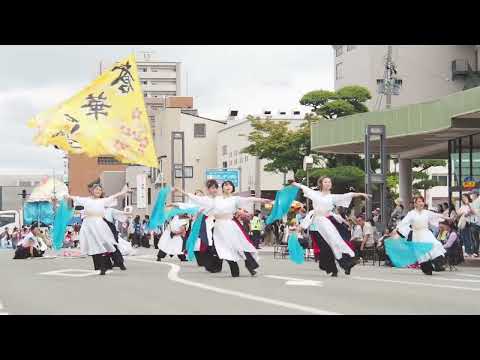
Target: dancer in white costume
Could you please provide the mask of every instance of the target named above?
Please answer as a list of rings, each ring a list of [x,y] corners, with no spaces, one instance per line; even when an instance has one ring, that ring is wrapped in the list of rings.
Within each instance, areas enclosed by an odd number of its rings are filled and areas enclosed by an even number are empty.
[[[335,219],[333,210],[335,206],[349,207],[353,198],[361,196],[367,198],[369,195],[361,193],[331,194],[332,182],[329,177],[321,177],[318,182],[319,191],[312,190],[308,187],[293,181],[292,185],[300,188],[306,197],[312,200],[314,211],[314,215],[312,220],[316,227],[316,229],[321,237],[318,241],[320,249],[320,255],[319,264],[320,268],[336,278],[338,271],[335,263],[335,259],[344,270],[345,274],[349,275],[352,268],[355,264],[352,258],[356,255],[341,236],[336,226],[334,225]]]
[[[397,226],[396,232],[414,242],[432,243],[433,247],[432,250],[421,257],[418,260],[422,270],[426,275],[432,275],[432,271],[444,271],[444,255],[446,251],[440,241],[438,241],[429,229],[429,225],[438,226],[438,223],[442,220],[449,219],[446,216],[424,209],[425,203],[423,196],[417,196],[414,201],[415,209],[408,212],[407,214]]]
[[[113,208],[107,208],[105,211],[104,221],[105,221],[111,230],[115,240],[116,244],[115,243],[116,250],[111,256],[113,263],[112,267],[119,267],[122,271],[127,270],[124,264],[124,260],[123,256],[124,254],[125,244],[120,245],[121,241],[126,242],[120,238],[116,225],[117,221],[125,222],[130,214],[131,216],[131,207],[126,208],[129,211],[121,211],[117,209]]]
[[[204,216],[200,229],[199,236],[194,247],[194,252],[198,266],[205,266],[206,270],[211,270],[214,255],[212,250],[213,244],[213,228],[215,219],[211,213],[210,209],[201,209]],[[207,192],[207,197],[213,198],[217,196],[218,192],[218,183],[214,180],[208,180],[206,184]],[[203,191],[197,190],[194,195],[197,196],[204,196]]]
[[[92,195],[91,197],[82,197],[67,195],[64,198],[73,200],[76,205],[84,206],[85,217],[82,224],[79,236],[81,254],[91,255],[93,260],[95,269],[100,269],[100,275],[105,275],[106,271],[109,267],[108,264],[110,260],[107,255],[116,251],[115,247],[116,243],[112,232],[107,224],[103,219],[105,215],[105,208],[115,206],[117,198],[125,195],[129,191],[126,185],[121,192],[109,197],[103,198],[103,187],[99,184],[94,184],[90,190]]]
[[[219,259],[226,260],[230,267],[232,277],[239,277],[239,272],[238,261],[245,260],[245,266],[253,277],[256,273],[255,269],[259,266],[257,262],[258,258],[257,251],[248,236],[239,224],[233,219],[235,212],[246,204],[254,202],[265,203],[270,203],[272,200],[249,197],[245,198],[231,195],[235,190],[234,184],[230,181],[226,181],[222,184],[223,196],[209,197],[204,196],[202,197],[191,194],[185,193],[193,202],[206,209],[210,209],[209,213],[215,217],[215,223],[213,227],[213,245]],[[177,189],[175,190],[184,193]]]
[[[157,261],[160,261],[169,254],[172,258],[175,254],[182,261],[187,261],[184,251],[184,238],[186,234],[186,221],[185,217],[181,218],[177,215],[172,218],[170,222],[166,227],[160,239],[158,244],[159,250],[157,256]]]

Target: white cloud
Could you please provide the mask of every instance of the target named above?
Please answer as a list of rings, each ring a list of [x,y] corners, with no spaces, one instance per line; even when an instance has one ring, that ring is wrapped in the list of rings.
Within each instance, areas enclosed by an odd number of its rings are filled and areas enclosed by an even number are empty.
[[[55,105],[73,95],[95,78],[98,73],[100,61],[106,66],[134,51],[154,51],[154,57],[162,61],[182,61],[182,79],[183,95],[195,96],[194,103],[202,116],[225,120],[228,109],[238,109],[241,116],[260,113],[265,107],[273,111],[307,110],[297,103],[301,96],[308,91],[321,88],[333,89],[333,59],[331,46],[273,46],[269,45],[239,46],[135,46],[117,46],[0,46],[0,126],[2,137],[0,144],[0,168],[11,168],[48,169],[53,167],[60,171],[64,168],[60,151],[33,145],[34,130],[26,128],[26,123],[32,116]]]

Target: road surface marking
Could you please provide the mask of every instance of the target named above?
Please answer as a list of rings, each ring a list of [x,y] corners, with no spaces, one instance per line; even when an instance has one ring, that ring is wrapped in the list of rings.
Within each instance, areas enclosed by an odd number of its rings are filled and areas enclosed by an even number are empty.
[[[410,285],[415,285],[431,287],[455,289],[473,291],[480,291],[480,288],[473,288],[463,287],[448,285],[444,285],[428,283],[416,282],[404,281],[375,278],[368,278],[364,277],[352,276],[353,279],[371,281],[384,282],[401,284]]]
[[[439,277],[432,277],[432,279],[437,280],[450,281],[463,282],[476,283],[480,283],[480,280],[466,279],[449,278]]]
[[[480,275],[471,274],[463,273],[455,273],[455,275],[459,276],[472,277],[476,277],[480,278]]]
[[[8,313],[6,312],[0,311],[0,315],[8,315]],[[0,310],[3,310],[3,305],[0,301]]]
[[[182,283],[182,284],[199,288],[222,294],[234,296],[250,300],[287,308],[293,310],[304,312],[317,315],[341,315],[341,314],[333,312],[322,310],[315,308],[282,301],[263,297],[249,294],[237,291],[229,290],[204,284],[191,281],[180,278],[178,274],[181,268],[177,265],[172,263],[151,261],[137,258],[132,260],[140,262],[162,264],[170,266],[171,268],[168,274],[168,278],[172,281]]]
[[[97,271],[90,270],[76,269],[60,269],[62,270],[57,270],[53,271],[38,273],[41,275],[55,276],[76,277],[83,277],[97,275],[100,273]]]
[[[301,279],[295,278],[278,276],[274,275],[265,275],[265,277],[270,278],[283,280],[287,280],[285,284],[285,285],[302,286],[316,286],[320,287],[324,286],[322,281],[312,280]]]

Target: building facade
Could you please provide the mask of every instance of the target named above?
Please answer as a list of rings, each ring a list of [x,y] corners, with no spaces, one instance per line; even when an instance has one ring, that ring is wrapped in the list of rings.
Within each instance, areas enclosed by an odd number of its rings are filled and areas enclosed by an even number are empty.
[[[230,118],[227,123],[218,133],[217,161],[216,168],[228,168],[240,170],[240,188],[235,190],[246,195],[252,193],[258,187],[261,191],[270,193],[281,189],[285,181],[286,174],[278,173],[268,172],[263,169],[268,160],[259,160],[254,156],[247,155],[240,152],[250,144],[248,137],[253,128],[249,119],[240,119],[236,118]],[[264,120],[281,121],[289,122],[289,127],[296,128],[305,122],[304,115],[298,111],[294,111],[275,115],[271,115],[271,111],[267,111],[257,117]],[[260,181],[259,186],[255,181]],[[288,177],[293,174],[287,174]]]
[[[407,105],[433,101],[439,98],[461,91],[469,84],[470,76],[474,73],[479,71],[479,45],[393,45],[391,56],[395,67],[399,90],[398,95],[391,95],[391,107],[395,108]],[[386,108],[386,96],[379,93],[379,85],[385,76],[385,68],[388,46],[384,45],[367,46],[363,45],[333,45],[333,51],[335,66],[335,90],[350,85],[360,85],[369,89],[373,98],[366,103],[371,111],[380,111]],[[427,191],[427,202],[429,206],[433,206],[448,199],[448,189],[447,185],[448,173],[448,167],[437,167],[427,171],[431,179],[437,180],[441,186],[435,187],[430,195]]]
[[[395,107],[429,101],[463,90],[467,80],[469,67],[472,71],[479,71],[479,45],[392,45],[392,60],[395,65],[397,72],[396,76],[401,82],[399,95],[392,95],[392,107]],[[385,64],[388,45],[333,45],[333,51],[335,66],[335,90],[348,85],[360,85],[369,89],[373,98],[366,103],[371,111],[378,111],[386,108],[385,96],[377,93],[378,85],[377,80],[383,79],[385,75]]]

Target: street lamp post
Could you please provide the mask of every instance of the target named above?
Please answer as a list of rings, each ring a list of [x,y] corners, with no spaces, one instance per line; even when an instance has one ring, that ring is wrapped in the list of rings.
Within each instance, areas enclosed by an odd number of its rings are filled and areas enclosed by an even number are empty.
[[[161,186],[159,187],[163,187],[164,180],[163,175],[163,161],[161,161],[165,158],[167,158],[167,155],[163,155],[158,158],[158,159],[160,162],[160,180],[161,184],[160,184]]]

